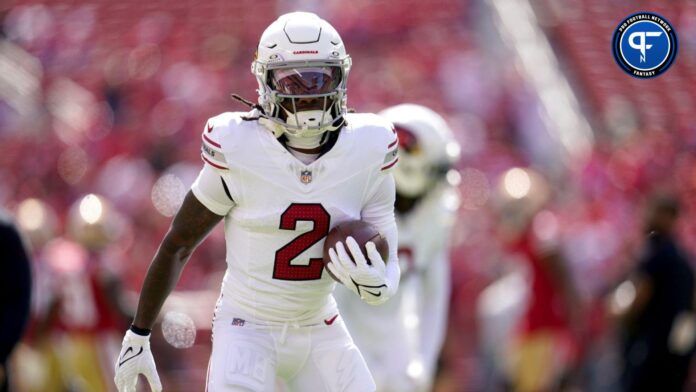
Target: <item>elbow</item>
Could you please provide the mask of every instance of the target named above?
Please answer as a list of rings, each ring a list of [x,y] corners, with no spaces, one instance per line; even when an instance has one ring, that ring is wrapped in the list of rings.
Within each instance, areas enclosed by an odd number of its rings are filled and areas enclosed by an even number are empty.
[[[185,263],[191,255],[195,249],[195,244],[190,243],[183,241],[175,235],[168,233],[165,237],[161,245],[160,250],[162,252],[164,252],[172,257],[176,261],[180,263]]]

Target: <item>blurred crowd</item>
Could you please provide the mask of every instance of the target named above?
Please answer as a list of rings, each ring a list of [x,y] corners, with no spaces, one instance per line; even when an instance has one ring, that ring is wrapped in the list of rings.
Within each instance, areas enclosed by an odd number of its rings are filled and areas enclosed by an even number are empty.
[[[589,154],[551,163],[540,153],[550,133],[541,124],[533,92],[514,65],[506,62],[504,44],[490,38],[491,28],[483,28],[486,3],[474,1],[250,1],[75,1],[41,3],[25,0],[0,3],[0,205],[11,212],[30,243],[34,281],[31,319],[25,338],[15,352],[14,381],[23,391],[106,390],[123,331],[130,321],[147,267],[181,200],[200,169],[199,136],[207,118],[224,111],[247,110],[229,98],[232,92],[254,100],[256,86],[249,69],[260,32],[280,14],[297,8],[317,12],[340,31],[354,64],[349,80],[349,105],[359,111],[376,112],[390,105],[407,102],[423,104],[445,115],[461,144],[463,156],[460,164],[462,202],[452,253],[452,296],[449,327],[436,387],[438,391],[495,390],[503,377],[497,348],[486,347],[491,338],[514,334],[530,289],[529,266],[509,244],[508,233],[523,231],[554,248],[567,267],[568,285],[573,286],[578,333],[565,358],[582,370],[581,384],[608,391],[617,385],[621,364],[616,323],[607,312],[607,299],[635,267],[645,240],[646,200],[657,192],[675,195],[682,207],[675,233],[690,253],[696,251],[696,112],[663,104],[657,116],[651,102],[630,93],[637,83],[617,68],[606,68],[606,79],[616,90],[602,90],[603,73],[588,79],[583,70],[570,67],[567,72],[593,126],[595,141]],[[168,390],[199,390],[204,381],[209,349],[210,318],[224,268],[224,236],[218,227],[192,257],[167,308],[191,314],[198,329],[196,346],[178,351],[153,335],[160,373]],[[682,47],[673,69],[659,78],[681,100],[694,103],[696,50],[696,8],[688,1],[676,1],[662,12],[679,30]],[[543,20],[548,33],[560,32],[564,20],[583,19],[599,1],[577,2]],[[573,59],[574,35],[559,33],[553,40],[562,63]],[[622,2],[604,8],[608,30],[632,9]],[[507,330],[495,332],[485,326],[499,315],[508,321]]]

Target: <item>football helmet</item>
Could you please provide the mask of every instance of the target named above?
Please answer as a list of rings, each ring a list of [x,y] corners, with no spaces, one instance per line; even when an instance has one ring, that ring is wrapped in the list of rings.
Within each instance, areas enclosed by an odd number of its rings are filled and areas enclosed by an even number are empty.
[[[313,13],[301,12],[293,12],[281,16],[266,29],[261,37],[251,69],[258,82],[258,102],[263,111],[261,117],[270,121],[276,135],[284,133],[294,137],[308,137],[339,129],[343,124],[347,110],[346,91],[346,83],[351,64],[351,60],[338,33],[330,24]]]
[[[456,141],[451,130],[444,119],[434,111],[424,106],[413,104],[402,104],[385,109],[379,114],[393,123],[399,139],[399,163],[394,171],[397,193],[403,196],[414,198],[421,196],[446,176],[450,178],[458,178],[457,173],[448,174],[460,156],[460,146]]]
[[[96,251],[100,250],[118,240],[126,227],[126,222],[123,218],[108,200],[101,196],[93,194],[88,194],[73,203],[67,215],[67,231],[72,238],[88,249]]]
[[[497,214],[501,229],[508,234],[521,232],[531,223],[536,215],[549,203],[553,196],[548,180],[539,172],[529,167],[512,167],[501,175],[491,199],[493,209]]]

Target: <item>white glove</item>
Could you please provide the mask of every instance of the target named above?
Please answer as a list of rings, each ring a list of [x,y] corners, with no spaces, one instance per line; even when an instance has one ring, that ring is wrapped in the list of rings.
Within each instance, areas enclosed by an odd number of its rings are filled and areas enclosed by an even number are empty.
[[[114,381],[119,392],[135,392],[138,376],[139,374],[143,374],[147,379],[152,390],[157,392],[162,391],[162,387],[151,351],[149,341],[150,335],[144,336],[136,334],[128,329],[123,340],[122,349],[115,365],[115,374]]]
[[[369,265],[356,241],[351,237],[347,237],[346,242],[353,259],[347,253],[343,243],[337,242],[334,248],[329,249],[329,256],[332,261],[325,266],[341,283],[359,296],[365,302],[371,305],[378,305],[386,302],[393,293],[394,289],[389,283],[386,274],[385,263],[373,242],[367,242],[365,246],[371,265]]]

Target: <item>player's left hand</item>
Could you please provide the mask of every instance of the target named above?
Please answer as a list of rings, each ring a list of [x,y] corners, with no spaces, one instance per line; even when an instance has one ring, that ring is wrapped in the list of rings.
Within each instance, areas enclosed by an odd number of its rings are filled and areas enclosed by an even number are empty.
[[[371,305],[378,305],[386,302],[393,293],[386,276],[386,265],[373,242],[367,242],[365,246],[371,265],[369,265],[358,244],[352,237],[347,237],[346,243],[351,255],[346,251],[343,242],[337,242],[334,249],[328,250],[331,263],[327,263],[326,268],[348,288],[355,293],[365,302]]]

